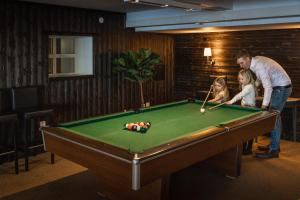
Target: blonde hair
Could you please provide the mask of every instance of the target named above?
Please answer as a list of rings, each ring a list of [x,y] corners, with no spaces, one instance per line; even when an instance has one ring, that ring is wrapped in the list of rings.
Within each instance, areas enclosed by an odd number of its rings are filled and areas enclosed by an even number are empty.
[[[215,87],[213,87],[213,97],[215,98],[219,93],[223,91],[224,93],[224,99],[221,101],[223,102],[228,100],[229,98],[229,92],[225,79],[221,77],[218,77],[214,80],[213,85],[215,85],[215,83],[217,83],[221,85],[222,86],[222,90],[221,91],[217,91],[216,92]]]
[[[246,78],[247,84],[245,85],[252,84],[253,86],[255,91],[256,97],[257,95],[257,90],[255,84],[255,80],[250,70],[246,69],[243,69],[239,71],[239,75],[243,77],[245,80]],[[242,89],[242,86],[240,82],[239,84],[239,88]]]

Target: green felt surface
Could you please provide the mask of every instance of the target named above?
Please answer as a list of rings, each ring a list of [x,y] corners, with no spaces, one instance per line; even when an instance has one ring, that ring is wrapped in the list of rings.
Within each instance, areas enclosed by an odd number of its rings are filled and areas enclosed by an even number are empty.
[[[206,111],[205,113],[200,113],[201,102],[192,103],[184,102],[173,103],[142,110],[140,113],[129,112],[117,114],[69,123],[61,124],[61,128],[62,128],[80,135],[104,142],[130,151],[131,152],[142,152],[145,150],[164,144],[194,133],[203,130],[236,120],[245,118],[258,113],[262,111],[258,109],[244,109],[238,106],[225,106],[212,110],[208,110],[208,108],[214,105],[208,105],[205,107]],[[151,128],[144,134],[137,132],[133,132],[122,129],[124,124],[139,121],[151,121]]]

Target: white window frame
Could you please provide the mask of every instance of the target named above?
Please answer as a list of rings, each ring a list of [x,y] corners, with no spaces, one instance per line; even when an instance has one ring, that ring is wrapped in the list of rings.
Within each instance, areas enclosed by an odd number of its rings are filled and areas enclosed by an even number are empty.
[[[75,76],[94,75],[94,69],[93,64],[94,66],[94,62],[92,59],[92,72],[90,73],[80,73],[76,72],[76,68],[74,64],[75,73],[57,73],[57,59],[62,58],[74,58],[74,63],[76,63],[77,56],[76,53],[72,54],[66,54],[60,53],[62,54],[57,54],[56,51],[57,50],[56,45],[57,39],[66,38],[73,38],[76,44],[75,39],[79,37],[93,37],[91,36],[78,36],[60,35],[49,35],[48,39],[55,39],[51,41],[52,43],[53,52],[51,54],[49,49],[48,60],[51,59],[52,59],[53,63],[52,64],[52,72],[51,74],[48,72],[49,77],[62,77]],[[92,51],[93,49],[93,43],[92,45]],[[75,45],[74,48],[76,49]]]

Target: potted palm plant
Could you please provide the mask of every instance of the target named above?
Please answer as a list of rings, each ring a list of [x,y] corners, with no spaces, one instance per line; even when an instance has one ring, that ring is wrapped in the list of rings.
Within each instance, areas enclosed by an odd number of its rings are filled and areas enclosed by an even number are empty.
[[[149,49],[141,48],[138,52],[132,51],[128,51],[127,53],[123,53],[117,58],[113,59],[113,72],[116,73],[122,73],[124,78],[128,80],[133,82],[137,82],[139,84],[140,92],[141,103],[144,108],[145,105],[143,93],[143,83],[153,78],[154,73],[155,69],[155,65],[160,64],[161,62],[160,57],[159,55],[154,53]]]

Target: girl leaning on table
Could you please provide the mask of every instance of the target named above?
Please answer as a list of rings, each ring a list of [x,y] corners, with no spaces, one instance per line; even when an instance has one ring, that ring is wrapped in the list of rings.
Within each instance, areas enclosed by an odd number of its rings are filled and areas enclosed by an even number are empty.
[[[240,100],[241,100],[241,106],[250,107],[255,107],[256,105],[256,96],[257,92],[256,90],[255,81],[250,70],[244,70],[244,69],[240,71],[238,75],[238,79],[241,91],[233,97],[230,101],[226,102],[226,104],[232,104]],[[243,153],[246,154],[250,154],[252,153],[252,149],[253,139],[251,139],[243,144]]]
[[[213,99],[209,100],[208,102],[222,103],[227,101],[229,98],[229,91],[227,87],[225,79],[221,77],[217,77],[214,81],[212,86],[213,92]]]

